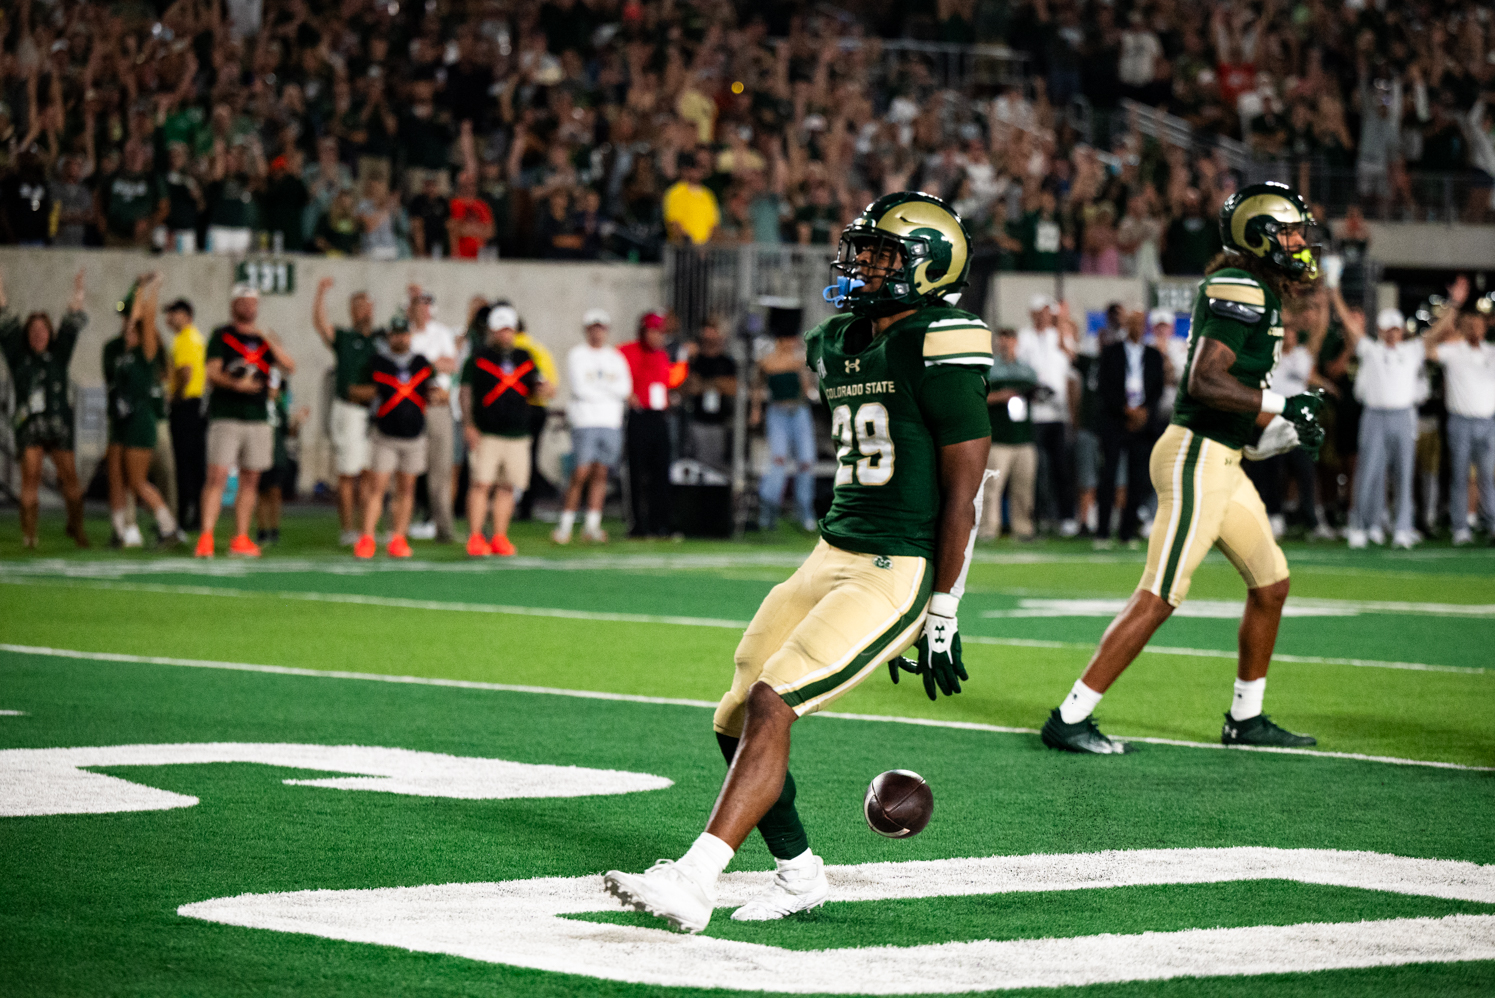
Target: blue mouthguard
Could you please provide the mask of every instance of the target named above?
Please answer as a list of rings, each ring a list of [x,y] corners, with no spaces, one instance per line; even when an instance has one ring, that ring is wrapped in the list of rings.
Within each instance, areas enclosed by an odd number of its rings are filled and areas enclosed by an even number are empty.
[[[837,308],[841,307],[852,292],[861,287],[865,286],[865,282],[859,279],[846,276],[838,276],[834,285],[827,286],[823,291],[823,299]]]

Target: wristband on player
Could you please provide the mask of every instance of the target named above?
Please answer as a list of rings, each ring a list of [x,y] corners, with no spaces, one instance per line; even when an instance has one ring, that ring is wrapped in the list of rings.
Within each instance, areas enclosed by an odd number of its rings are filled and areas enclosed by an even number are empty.
[[[1286,398],[1282,395],[1269,389],[1262,389],[1260,412],[1276,415],[1283,413],[1286,405]]]
[[[961,599],[948,593],[935,592],[931,597],[928,606],[928,613],[932,615],[953,618],[957,616],[958,606]]]

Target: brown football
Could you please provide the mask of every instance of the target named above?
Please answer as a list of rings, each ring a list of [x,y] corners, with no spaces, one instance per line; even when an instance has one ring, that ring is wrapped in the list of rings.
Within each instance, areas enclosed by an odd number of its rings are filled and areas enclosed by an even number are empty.
[[[877,833],[892,838],[910,837],[923,830],[932,816],[933,802],[932,790],[922,777],[916,773],[904,770],[892,770],[880,774],[872,780],[864,799],[864,813],[868,826]]]

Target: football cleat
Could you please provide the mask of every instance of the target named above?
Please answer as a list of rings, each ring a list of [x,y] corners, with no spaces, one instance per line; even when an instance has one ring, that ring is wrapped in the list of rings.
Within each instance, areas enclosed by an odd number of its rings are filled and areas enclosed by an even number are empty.
[[[590,543],[603,544],[608,543],[608,535],[604,529],[599,527],[594,529],[588,528],[583,531],[582,535],[583,539]]]
[[[389,556],[397,558],[412,558],[413,552],[405,536],[396,534],[390,538],[386,549]]]
[[[261,549],[245,534],[240,534],[231,541],[229,551],[231,555],[246,557],[261,557]]]
[[[354,557],[360,559],[373,559],[376,552],[376,542],[374,536],[370,534],[363,534],[355,543],[353,549]]]
[[[1307,747],[1317,745],[1315,737],[1290,732],[1273,723],[1267,715],[1261,714],[1245,720],[1237,721],[1227,711],[1221,735],[1222,744],[1229,746],[1233,745],[1279,747]]]
[[[197,542],[194,554],[199,558],[210,558],[214,557],[215,549],[214,536],[209,533],[201,533]]]
[[[1110,738],[1100,732],[1092,716],[1088,716],[1081,721],[1070,724],[1063,721],[1059,709],[1055,707],[1040,733],[1044,744],[1051,748],[1077,753],[1098,754],[1127,754],[1135,751],[1134,747],[1126,742]]]
[[[799,912],[811,910],[825,904],[830,890],[822,858],[812,855],[812,862],[801,868],[781,868],[776,871],[772,885],[761,894],[733,912],[730,919],[738,921],[765,921],[781,919]]]
[[[628,874],[610,870],[603,878],[605,888],[626,905],[664,920],[676,929],[695,934],[703,930],[710,920],[714,899],[687,871],[671,860],[661,859],[644,874]]]
[[[491,540],[491,551],[493,555],[504,557],[510,557],[516,554],[517,550],[505,535],[495,534]]]
[[[470,535],[466,545],[466,554],[472,557],[482,557],[492,555],[493,551],[487,540],[479,533],[475,532]]]

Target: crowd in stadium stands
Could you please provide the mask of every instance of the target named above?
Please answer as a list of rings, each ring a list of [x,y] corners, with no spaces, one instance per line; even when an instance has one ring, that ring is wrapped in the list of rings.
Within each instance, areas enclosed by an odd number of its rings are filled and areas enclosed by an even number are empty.
[[[1240,180],[1243,162],[1210,145],[1216,135],[1249,145],[1253,169],[1295,181],[1336,216],[1356,196],[1377,216],[1492,219],[1495,23],[1479,2],[1184,2],[1180,0],[942,0],[926,5],[849,0],[834,7],[718,0],[181,0],[168,4],[15,0],[0,19],[0,241],[30,245],[153,247],[174,252],[300,251],[335,255],[658,259],[663,242],[833,243],[845,220],[877,194],[913,186],[954,201],[990,267],[1114,274],[1197,273],[1216,245],[1210,218]],[[979,77],[950,46],[1003,42],[1017,53],[1005,76]],[[1123,98],[1166,111],[1193,129],[1189,149],[1120,108]],[[884,39],[928,40],[947,44],[899,48]]]

